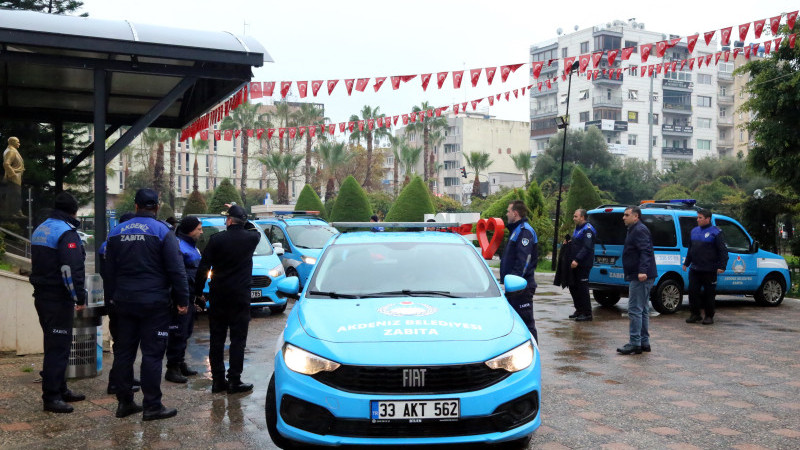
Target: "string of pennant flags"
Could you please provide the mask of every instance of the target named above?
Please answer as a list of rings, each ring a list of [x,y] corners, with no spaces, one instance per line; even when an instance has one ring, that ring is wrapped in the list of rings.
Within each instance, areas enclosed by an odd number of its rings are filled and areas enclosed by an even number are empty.
[[[300,98],[306,98],[310,92],[315,98],[323,88],[331,95],[339,84],[339,79],[326,80],[266,82],[257,81],[248,83],[222,104],[197,119],[181,132],[181,142],[218,124],[236,108],[250,99],[271,98],[277,89],[283,99],[295,84]],[[617,59],[628,62],[637,47],[633,46],[611,50],[603,50],[586,54],[530,63],[532,78],[537,81],[537,90],[551,89],[558,76],[538,81],[546,63],[549,68],[563,59],[562,81],[566,79],[576,59],[579,63],[578,74],[586,76],[589,81],[599,78],[621,79],[623,72],[633,73],[640,68],[634,65],[623,68],[600,68],[602,58],[606,57],[608,66],[612,66]],[[722,58],[727,63],[732,55],[734,60],[741,51],[746,59],[757,52],[758,43],[706,55],[649,65],[645,64],[652,54],[659,58],[663,58],[667,49],[675,46],[685,38],[678,37],[640,45],[641,77],[689,69],[701,68],[703,64],[710,68],[712,60],[716,66]],[[393,90],[398,90],[401,85],[418,77],[425,92],[434,76],[439,90],[443,88],[448,76],[451,76],[453,89],[461,88],[465,70],[406,75],[375,77],[372,86],[374,92],[378,92],[388,78]],[[777,35],[782,18],[786,16],[786,23],[790,31],[794,29],[798,10],[766,19],[752,21],[752,27],[755,38],[760,39],[765,30],[771,31],[772,35]],[[469,69],[469,79],[473,87],[477,86],[483,72],[488,84],[492,85],[498,70],[498,66],[492,67]],[[729,47],[734,27],[731,26],[703,33],[703,39],[708,46],[719,30],[722,47]],[[353,91],[364,92],[373,78],[344,78],[344,86],[349,97]],[[505,83],[510,75],[527,63],[518,63],[499,66],[501,82]],[[783,36],[763,42],[765,54],[769,55],[773,48],[776,52],[783,41]],[[744,42],[751,27],[751,21],[737,26],[739,40]],[[693,53],[700,36],[696,34],[685,37],[689,54]],[[788,35],[787,44],[793,50],[796,40],[796,33]],[[512,91],[517,96],[518,90],[505,92],[506,99]],[[497,94],[497,100],[504,94]]]

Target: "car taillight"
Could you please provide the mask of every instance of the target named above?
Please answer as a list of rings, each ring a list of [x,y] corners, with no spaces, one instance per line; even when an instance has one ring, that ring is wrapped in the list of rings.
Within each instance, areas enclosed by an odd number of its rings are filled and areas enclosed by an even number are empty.
[[[603,211],[606,212],[611,212],[614,210],[611,208],[607,208]]]

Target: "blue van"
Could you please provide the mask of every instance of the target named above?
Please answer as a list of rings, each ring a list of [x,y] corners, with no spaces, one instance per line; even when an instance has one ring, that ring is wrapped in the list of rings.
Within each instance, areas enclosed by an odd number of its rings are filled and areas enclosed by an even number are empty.
[[[275,212],[276,217],[254,221],[263,227],[271,243],[276,247],[281,246],[284,252],[280,257],[287,277],[298,276],[301,286],[305,285],[312,270],[318,259],[324,245],[333,236],[339,233],[339,231],[309,211],[289,211],[285,212]]]
[[[287,297],[277,297],[277,283],[286,277],[277,252],[273,249],[262,228],[257,225],[261,239],[253,255],[252,287],[251,292],[251,307],[269,308],[272,313],[283,313],[287,305]],[[198,249],[202,252],[212,235],[225,229],[226,216],[214,216],[198,216],[202,225],[203,233],[197,243]],[[203,292],[207,294],[209,290],[208,279]]]
[[[658,273],[651,295],[652,307],[660,313],[674,313],[681,306],[684,293],[688,291],[688,272],[682,271],[682,263],[686,256],[691,230],[697,226],[697,211],[693,200],[641,204],[642,221],[650,230],[653,242]],[[718,276],[717,294],[740,294],[752,296],[759,305],[776,306],[782,302],[788,287],[792,285],[786,260],[779,255],[759,249],[759,243],[753,239],[739,222],[732,218],[714,213],[711,222],[723,231],[729,252],[729,261],[726,270]],[[599,240],[595,248],[595,262],[588,279],[595,299],[600,305],[609,306],[616,304],[622,296],[627,297],[628,283],[624,279],[621,257],[626,231],[621,215],[628,206],[616,205],[603,205],[588,212],[588,220],[596,229]]]

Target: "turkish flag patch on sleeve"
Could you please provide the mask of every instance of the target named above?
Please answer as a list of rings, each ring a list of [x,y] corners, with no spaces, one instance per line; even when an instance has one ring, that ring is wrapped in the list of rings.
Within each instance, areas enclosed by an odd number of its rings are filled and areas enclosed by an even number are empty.
[[[71,249],[75,249],[77,248],[77,244],[75,243],[68,243],[68,248]]]

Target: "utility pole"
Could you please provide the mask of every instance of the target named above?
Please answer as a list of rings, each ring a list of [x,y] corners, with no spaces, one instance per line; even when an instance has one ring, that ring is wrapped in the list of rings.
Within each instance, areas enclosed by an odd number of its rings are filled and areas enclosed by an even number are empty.
[[[650,175],[652,175],[653,153],[653,94],[654,76],[650,76],[650,81],[649,104],[649,128],[648,151],[648,170]]]

